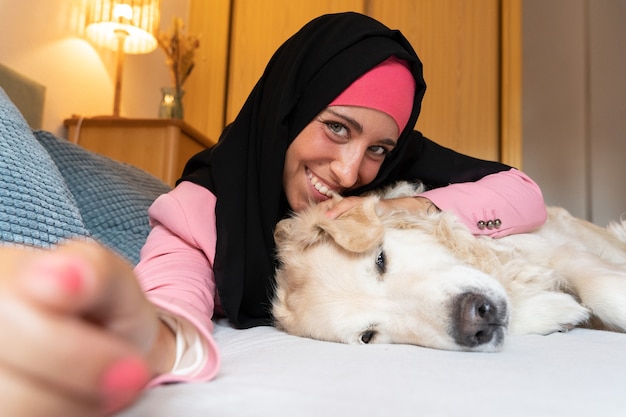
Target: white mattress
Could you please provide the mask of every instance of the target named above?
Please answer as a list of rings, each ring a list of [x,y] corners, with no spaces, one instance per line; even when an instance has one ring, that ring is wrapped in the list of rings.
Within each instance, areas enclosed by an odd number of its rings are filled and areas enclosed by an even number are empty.
[[[128,417],[264,416],[269,417],[345,416],[349,417],[376,416],[489,416],[508,417],[575,416],[626,417],[626,334],[580,329],[544,336],[518,336],[510,338],[502,353],[468,353],[441,351],[405,345],[373,345],[353,346],[323,342],[290,336],[269,327],[236,330],[221,322],[216,325],[215,336],[222,352],[222,369],[216,380],[205,383],[183,384],[158,387],[148,391],[136,405],[119,416]]]

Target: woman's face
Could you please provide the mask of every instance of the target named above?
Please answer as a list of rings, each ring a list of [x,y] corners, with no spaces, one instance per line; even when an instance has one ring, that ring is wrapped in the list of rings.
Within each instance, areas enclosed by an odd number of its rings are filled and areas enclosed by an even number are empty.
[[[369,183],[375,178],[387,154],[396,146],[399,134],[397,125],[392,117],[380,111],[364,107],[348,106],[333,106],[325,109],[306,126],[288,147],[283,175],[283,184],[290,207],[295,211],[301,210],[312,203],[329,199],[329,189],[342,195],[343,191],[354,189]]]

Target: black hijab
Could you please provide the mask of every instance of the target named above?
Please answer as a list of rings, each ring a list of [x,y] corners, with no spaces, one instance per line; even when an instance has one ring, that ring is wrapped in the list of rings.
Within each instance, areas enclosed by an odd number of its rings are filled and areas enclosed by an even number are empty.
[[[408,137],[419,133],[411,131],[416,121],[425,89],[421,63],[410,44],[399,31],[391,30],[374,19],[355,13],[341,13],[321,16],[308,23],[277,50],[234,121],[226,127],[215,146],[196,155],[188,163],[180,181],[190,181],[208,188],[216,197],[217,239],[214,272],[221,305],[231,322],[239,328],[271,324],[271,302],[275,264],[273,232],[276,223],[290,212],[282,186],[284,160],[288,146],[304,127],[350,84],[370,69],[391,56],[407,61],[416,81],[416,91],[412,113],[395,149],[382,166],[377,177],[367,188],[372,188],[412,173],[410,168],[422,155],[416,141]],[[412,150],[407,148],[413,141]],[[365,187],[354,192],[365,191]]]

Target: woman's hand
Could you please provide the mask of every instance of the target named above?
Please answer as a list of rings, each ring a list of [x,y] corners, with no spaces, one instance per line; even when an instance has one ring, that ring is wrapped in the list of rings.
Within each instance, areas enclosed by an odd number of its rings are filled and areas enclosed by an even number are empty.
[[[137,398],[150,378],[171,368],[175,347],[173,335],[158,318],[156,311],[137,284],[130,265],[116,255],[94,243],[74,242],[49,251],[0,247],[0,402],[3,416],[101,416],[122,409]]]
[[[424,197],[407,197],[383,200],[378,203],[378,207],[385,211],[391,211],[401,209],[418,215],[434,213],[440,211],[431,201]],[[327,216],[332,219],[336,218],[350,209],[355,206],[361,204],[363,197],[347,197],[338,202],[331,200],[321,203],[328,206]]]

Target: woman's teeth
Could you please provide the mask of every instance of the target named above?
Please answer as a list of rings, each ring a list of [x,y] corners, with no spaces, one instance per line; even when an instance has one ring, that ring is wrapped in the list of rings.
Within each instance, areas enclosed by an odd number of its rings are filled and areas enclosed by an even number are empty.
[[[323,194],[327,194],[329,190],[326,186],[319,184],[321,183],[316,183],[314,186],[319,192]]]
[[[335,193],[322,183],[320,182],[318,178],[312,175],[311,174],[310,179],[311,184],[315,187],[317,191],[331,198],[332,198]]]

